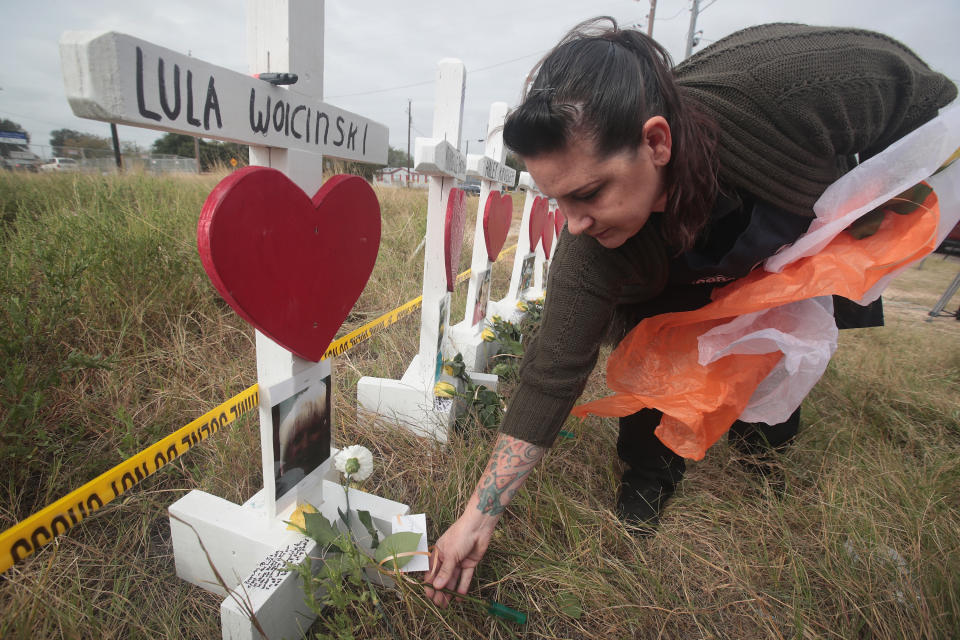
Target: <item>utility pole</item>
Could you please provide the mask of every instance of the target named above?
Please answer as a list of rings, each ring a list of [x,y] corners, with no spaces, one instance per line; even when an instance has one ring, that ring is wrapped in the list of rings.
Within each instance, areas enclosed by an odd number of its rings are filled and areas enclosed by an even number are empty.
[[[655,15],[657,0],[649,0],[650,10],[647,16],[647,35],[652,38]],[[639,2],[642,0],[637,0],[635,1]]]
[[[696,31],[696,23],[699,11],[699,0],[692,0],[691,15],[685,54],[685,59],[690,57],[692,53]]]
[[[407,166],[408,170],[412,168],[411,163],[411,147],[410,149],[411,141],[412,115],[411,108],[411,99],[408,99],[408,133],[407,156]]]

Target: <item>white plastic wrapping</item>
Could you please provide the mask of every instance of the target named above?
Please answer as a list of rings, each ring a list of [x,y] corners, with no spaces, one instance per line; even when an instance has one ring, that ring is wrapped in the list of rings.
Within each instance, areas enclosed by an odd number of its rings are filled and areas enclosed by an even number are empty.
[[[838,330],[833,317],[832,297],[821,297],[796,302],[764,311],[738,317],[732,321],[708,331],[699,338],[699,361],[702,366],[731,354],[755,354],[781,351],[785,356],[757,388],[740,418],[747,422],[760,422],[776,424],[786,421],[821,377],[837,347]]]
[[[838,234],[863,215],[920,182],[929,178],[960,146],[960,105],[952,105],[942,111],[940,115],[891,145],[881,153],[864,162],[832,184],[815,203],[814,210],[817,216],[806,233],[793,244],[766,260],[764,267],[767,271],[778,272],[795,260],[816,254]],[[942,222],[938,231],[941,240],[957,223],[956,172],[948,180],[955,184],[953,206],[945,206],[941,196],[941,210]],[[957,169],[955,162],[951,169]]]
[[[938,196],[940,212],[936,244],[940,243],[960,219],[960,160],[937,175],[932,175],[960,146],[960,105],[953,105],[932,120],[851,171],[829,187],[813,207],[817,216],[802,238],[765,261],[764,269],[778,273],[788,264],[819,252],[836,236],[861,216],[922,181],[928,180]],[[802,301],[737,318],[702,335],[699,339],[699,362],[704,365],[730,354],[784,352],[783,359],[757,388],[741,417],[743,421],[776,424],[785,421],[819,380],[837,347],[838,331],[834,322],[832,298],[824,297]],[[905,263],[902,268],[879,281],[859,302],[864,305],[877,299],[892,279],[909,265]]]

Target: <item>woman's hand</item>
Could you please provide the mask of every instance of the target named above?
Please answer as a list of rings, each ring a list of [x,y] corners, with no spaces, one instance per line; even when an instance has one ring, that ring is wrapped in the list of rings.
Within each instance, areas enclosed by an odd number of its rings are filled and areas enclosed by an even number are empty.
[[[426,588],[426,594],[437,606],[446,607],[452,596],[437,589],[447,589],[466,594],[476,567],[486,552],[493,532],[502,514],[533,468],[543,456],[544,448],[504,434],[499,434],[489,461],[462,515],[438,540],[431,558],[431,569],[425,577],[425,581],[432,584],[435,589]]]
[[[438,589],[450,589],[466,595],[475,570],[487,550],[494,529],[499,518],[482,515],[477,510],[475,514],[468,512],[461,516],[437,541],[431,557],[431,568],[424,580]],[[424,592],[438,607],[446,607],[454,596],[428,588]]]

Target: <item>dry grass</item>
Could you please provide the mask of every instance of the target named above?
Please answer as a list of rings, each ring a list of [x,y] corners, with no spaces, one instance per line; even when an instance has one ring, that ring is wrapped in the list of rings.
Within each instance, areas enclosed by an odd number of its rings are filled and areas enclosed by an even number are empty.
[[[947,318],[923,321],[960,264],[936,256],[898,278],[886,299],[888,327],[841,333],[841,350],[805,404],[799,440],[780,460],[787,483],[783,497],[739,466],[721,442],[691,468],[657,535],[637,540],[611,514],[618,473],[613,422],[593,419],[566,425],[576,438],[559,441],[510,508],[478,574],[476,592],[530,614],[528,625],[509,628],[460,604],[440,614],[412,593],[384,603],[402,638],[942,638],[960,637],[960,322]],[[13,431],[3,431],[4,478],[0,525],[6,527],[254,382],[252,333],[214,294],[197,261],[193,234],[199,207],[216,180],[0,175],[0,211],[3,221],[4,327],[4,378],[0,419]],[[240,503],[260,487],[257,426],[248,418],[219,434],[5,575],[0,590],[0,638],[219,637],[219,599],[175,578],[165,507],[195,487]],[[456,518],[484,465],[492,433],[477,426],[455,433],[444,448],[387,425],[355,416],[355,381],[361,374],[399,378],[417,347],[417,314],[337,360],[338,443],[365,443],[380,461],[367,489],[427,513],[433,540]],[[351,329],[419,294],[422,255],[414,251],[425,229],[425,192],[383,188],[384,241],[371,281],[343,330]],[[505,292],[510,266],[497,263],[493,297]],[[602,367],[597,367],[586,395],[603,396]],[[464,285],[454,300],[454,318],[463,317]],[[583,609],[576,619],[563,606],[570,595]],[[385,638],[382,627],[361,637]]]

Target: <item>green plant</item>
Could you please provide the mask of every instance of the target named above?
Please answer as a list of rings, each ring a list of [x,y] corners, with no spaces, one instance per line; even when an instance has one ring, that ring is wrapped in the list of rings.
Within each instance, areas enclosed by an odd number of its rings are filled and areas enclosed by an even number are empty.
[[[524,351],[520,327],[495,315],[492,319],[491,327],[498,345],[498,352],[492,357],[493,365],[490,372],[507,381],[514,380],[517,376],[520,360]]]
[[[457,353],[453,359],[444,362],[443,373],[460,380],[463,390],[454,394],[466,402],[470,410],[477,418],[482,425],[488,428],[495,428],[501,421],[505,404],[501,395],[483,385],[477,385],[466,371],[466,367],[461,353]]]
[[[383,613],[377,593],[368,575],[369,571],[381,571],[384,564],[396,571],[408,563],[417,548],[422,534],[411,532],[395,533],[381,540],[369,511],[350,509],[349,488],[368,477],[372,471],[372,454],[364,447],[355,445],[341,450],[335,458],[335,464],[342,474],[346,509],[338,509],[339,522],[331,522],[310,504],[298,506],[288,525],[316,541],[321,554],[316,560],[308,556],[302,564],[288,566],[303,579],[306,604],[317,614],[322,630],[316,637],[325,640],[346,640],[384,620],[392,632],[392,625]],[[354,518],[362,524],[370,540],[358,541],[353,533],[352,522]],[[318,569],[313,566],[315,560],[321,565]]]
[[[376,573],[393,580],[398,587],[410,587],[407,592],[423,593],[423,583],[400,571],[416,554],[422,534],[414,532],[398,532],[381,539],[369,512],[364,510],[350,510],[349,488],[368,477],[372,471],[372,454],[364,447],[355,445],[341,450],[335,458],[335,466],[342,472],[346,509],[338,509],[339,521],[331,522],[309,504],[299,505],[287,525],[315,540],[322,555],[315,558],[308,557],[300,564],[287,566],[303,580],[306,604],[317,614],[321,631],[314,637],[324,640],[352,640],[358,633],[372,631],[382,622],[393,637],[397,637],[394,626],[381,605],[381,601],[370,575]],[[526,623],[526,614],[494,601],[456,593],[448,589],[441,590],[464,599],[492,616],[520,624]],[[359,541],[353,533],[352,520],[355,516],[371,538]]]

